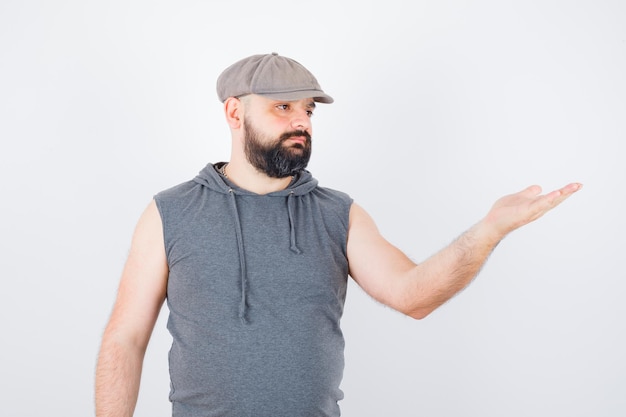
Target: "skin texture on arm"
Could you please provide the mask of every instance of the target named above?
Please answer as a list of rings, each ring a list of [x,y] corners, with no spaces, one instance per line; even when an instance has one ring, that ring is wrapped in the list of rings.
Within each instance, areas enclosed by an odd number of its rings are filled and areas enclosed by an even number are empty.
[[[133,236],[130,252],[123,271],[114,308],[104,333],[100,350],[96,371],[95,401],[97,417],[129,417],[133,415],[138,395],[144,355],[154,326],[165,298],[167,283],[168,270],[164,249],[161,219],[154,201],[152,201],[141,216]]]
[[[497,244],[512,231],[541,217],[581,188],[581,184],[573,183],[542,196],[540,186],[532,186],[517,193],[505,196],[499,199],[484,218],[461,235],[449,245],[422,263],[416,264],[397,248],[382,237],[372,219],[362,208],[355,204],[351,207],[348,243],[348,256],[351,276],[369,295],[380,302],[416,319],[424,318],[468,285],[478,273]]]

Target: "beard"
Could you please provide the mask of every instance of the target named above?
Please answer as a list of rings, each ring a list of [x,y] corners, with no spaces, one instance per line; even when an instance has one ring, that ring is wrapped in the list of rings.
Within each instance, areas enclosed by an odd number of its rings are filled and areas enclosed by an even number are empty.
[[[273,178],[283,178],[295,175],[307,166],[311,155],[311,137],[307,131],[298,130],[284,133],[276,140],[269,140],[256,130],[244,119],[245,137],[245,144],[244,148],[246,156],[249,162],[258,170]],[[290,146],[286,146],[285,142],[293,136],[299,136],[307,138],[304,144],[296,143]]]

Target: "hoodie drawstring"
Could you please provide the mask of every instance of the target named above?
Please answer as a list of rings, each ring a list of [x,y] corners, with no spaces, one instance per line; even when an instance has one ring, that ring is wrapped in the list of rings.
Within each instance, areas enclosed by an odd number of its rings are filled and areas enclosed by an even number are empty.
[[[246,315],[247,311],[247,275],[242,233],[240,220],[236,202],[235,194],[231,187],[229,191],[231,203],[233,209],[235,222],[235,230],[239,255],[241,287],[241,301],[239,309],[239,317],[244,324],[248,323]]]
[[[231,187],[228,191],[230,196],[230,201],[234,216],[236,237],[239,256],[240,268],[241,301],[239,308],[239,317],[244,325],[248,323],[247,312],[248,307],[247,280],[247,270],[245,258],[242,229],[237,206],[235,191]],[[294,192],[290,191],[287,200],[288,216],[290,228],[290,250],[296,254],[302,254],[301,250],[297,247],[294,214]]]
[[[290,228],[290,250],[296,254],[300,254],[301,250],[297,247],[296,240],[296,234],[294,221],[293,217],[293,206],[294,202],[293,198],[295,192],[291,191],[288,196],[287,203],[288,209],[288,213]]]

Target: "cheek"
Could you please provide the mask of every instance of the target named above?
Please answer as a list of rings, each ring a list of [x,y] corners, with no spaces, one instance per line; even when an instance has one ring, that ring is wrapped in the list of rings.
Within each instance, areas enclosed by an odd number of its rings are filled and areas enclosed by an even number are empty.
[[[269,115],[262,119],[263,120],[258,120],[257,128],[261,131],[268,135],[274,136],[278,135],[279,136],[287,130],[289,129],[289,122],[287,118],[274,116],[275,115]]]

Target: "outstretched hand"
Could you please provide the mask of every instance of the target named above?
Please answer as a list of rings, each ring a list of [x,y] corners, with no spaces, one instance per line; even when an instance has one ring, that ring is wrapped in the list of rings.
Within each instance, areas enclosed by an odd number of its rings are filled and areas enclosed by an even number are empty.
[[[542,190],[539,185],[533,185],[519,192],[505,196],[496,201],[487,215],[485,221],[494,231],[501,238],[514,230],[539,218],[549,211],[557,206],[574,193],[582,188],[582,184],[578,183],[570,183],[562,188],[543,195],[540,194]]]

